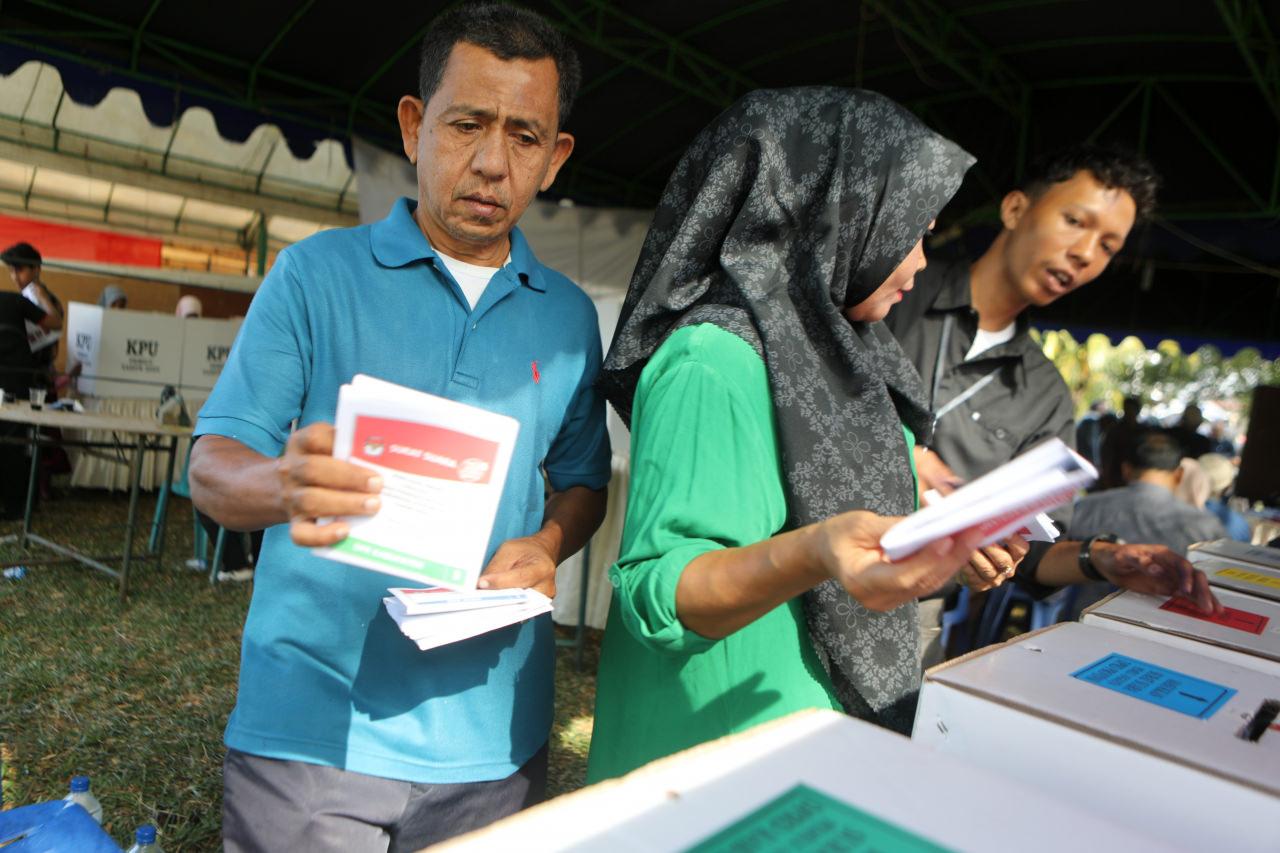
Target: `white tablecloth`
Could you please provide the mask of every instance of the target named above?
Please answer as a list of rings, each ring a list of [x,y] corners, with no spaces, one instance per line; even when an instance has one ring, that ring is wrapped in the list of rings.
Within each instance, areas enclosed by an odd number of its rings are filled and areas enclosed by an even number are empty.
[[[131,451],[124,449],[117,451],[110,448],[80,448],[68,447],[68,452],[72,463],[71,486],[76,487],[98,488],[123,491],[128,489]],[[80,401],[88,413],[104,413],[138,418],[153,419],[159,404],[158,400],[148,399],[83,397]],[[149,452],[144,455],[141,482],[143,490],[155,490],[164,480],[168,457],[166,452]],[[112,442],[116,438],[109,432],[87,430],[67,430],[67,438],[88,441]],[[175,478],[180,478],[190,443],[188,439],[179,439],[174,472]],[[193,420],[204,400],[186,398],[187,409]],[[133,442],[134,436],[123,436],[123,442]]]
[[[605,627],[613,589],[608,578],[608,570],[617,560],[625,515],[629,482],[629,458],[615,453],[612,460],[612,475],[609,487],[606,517],[591,541],[589,561],[585,624],[592,628],[601,629]],[[583,554],[579,553],[559,566],[556,579],[557,592],[554,601],[553,620],[560,625],[577,626],[578,620]]]

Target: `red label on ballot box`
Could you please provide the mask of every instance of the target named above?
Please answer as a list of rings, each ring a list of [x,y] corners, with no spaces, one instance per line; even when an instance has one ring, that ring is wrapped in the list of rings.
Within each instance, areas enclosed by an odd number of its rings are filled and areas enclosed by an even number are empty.
[[[1160,609],[1224,626],[1257,635],[1262,635],[1270,619],[1263,615],[1234,608],[1226,607],[1222,616],[1203,613],[1190,603],[1181,598],[1172,598],[1160,605]]]

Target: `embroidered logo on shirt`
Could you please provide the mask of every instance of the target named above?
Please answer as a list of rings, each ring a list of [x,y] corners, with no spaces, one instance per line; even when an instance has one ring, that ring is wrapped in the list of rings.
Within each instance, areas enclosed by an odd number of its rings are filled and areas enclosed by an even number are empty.
[[[532,372],[532,377],[535,384],[540,384],[540,372],[538,367],[538,363],[535,359],[531,364]]]

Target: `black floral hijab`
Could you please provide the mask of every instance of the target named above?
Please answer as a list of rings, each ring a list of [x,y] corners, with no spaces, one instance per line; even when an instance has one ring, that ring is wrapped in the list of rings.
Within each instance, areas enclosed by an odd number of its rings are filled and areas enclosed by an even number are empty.
[[[920,377],[882,323],[849,323],[842,311],[870,296],[908,254],[958,187],[973,158],[890,99],[872,92],[825,87],[751,92],[723,113],[695,139],[668,182],[642,250],[599,381],[607,397],[628,425],[637,382],[646,362],[673,331],[689,324],[712,323],[743,338],[760,353],[767,367],[777,421],[791,528],[856,508],[901,515],[914,510],[915,490],[902,425],[924,440],[931,421]],[[884,613],[868,611],[831,580],[805,595],[806,613],[813,643],[848,713],[908,731],[919,678],[915,603]]]

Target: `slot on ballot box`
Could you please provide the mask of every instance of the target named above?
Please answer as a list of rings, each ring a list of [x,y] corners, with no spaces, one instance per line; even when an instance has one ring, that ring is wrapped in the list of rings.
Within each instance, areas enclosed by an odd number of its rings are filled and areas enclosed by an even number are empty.
[[[1036,853],[1075,853],[1087,838],[1092,852],[1170,850],[1167,844],[1016,783],[922,748],[902,736],[827,709],[800,712],[653,762],[619,779],[602,782],[545,803],[437,847],[432,851],[607,851],[625,853],[761,851],[901,851],[907,853],[1026,851],[1033,843]],[[993,802],[999,805],[999,814],[991,819]],[[1054,831],[1053,827],[1070,827],[1070,833]]]
[[[1182,599],[1147,595],[1129,590],[1118,592],[1086,609],[1080,621],[1256,670],[1280,678],[1280,602],[1250,596],[1227,589],[1219,589],[1214,592],[1225,609],[1223,616],[1204,614]]]
[[[1175,849],[1250,851],[1280,851],[1280,727],[1275,718],[1280,680],[1257,671],[1090,624],[1060,624],[987,648],[929,670],[923,682],[913,735],[916,742],[1056,795],[1095,814],[1151,834]]]

